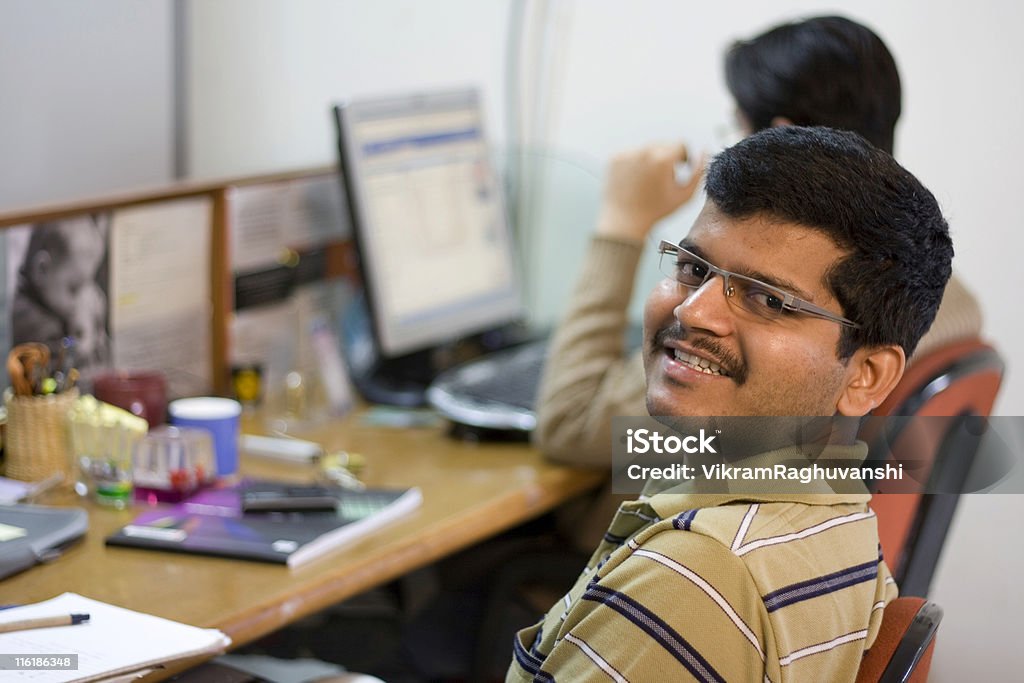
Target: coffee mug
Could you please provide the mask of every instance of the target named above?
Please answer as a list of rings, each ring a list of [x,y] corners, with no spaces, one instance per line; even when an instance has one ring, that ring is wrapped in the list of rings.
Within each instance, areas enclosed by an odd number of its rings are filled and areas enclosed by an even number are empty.
[[[146,420],[151,428],[161,425],[166,421],[167,399],[167,384],[165,376],[157,371],[127,370],[118,370],[99,374],[93,380],[93,393],[98,400],[120,407]]]
[[[235,474],[238,469],[238,438],[242,408],[240,403],[231,399],[215,397],[195,397],[179,399],[171,402],[168,407],[171,424],[181,427],[193,427],[205,429],[212,435],[216,460],[217,475],[222,477]]]

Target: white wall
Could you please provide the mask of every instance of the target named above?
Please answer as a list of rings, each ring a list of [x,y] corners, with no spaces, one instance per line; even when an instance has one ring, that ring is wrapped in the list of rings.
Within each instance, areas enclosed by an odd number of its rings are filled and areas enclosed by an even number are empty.
[[[1024,652],[1021,647],[1019,621],[1024,602],[1021,596],[1020,576],[1024,566],[1024,546],[1008,537],[1007,531],[1017,527],[1023,509],[1020,493],[963,496],[931,589],[931,599],[941,606],[944,612],[929,680],[933,683],[960,683],[964,681],[1020,681],[1024,670]]]
[[[507,2],[388,0],[380,3],[357,0],[307,0],[298,3],[281,0],[190,0],[187,5],[189,92],[188,96],[189,166],[191,177],[262,172],[335,163],[335,139],[329,113],[331,105],[347,98],[467,85],[482,85],[488,117],[497,139],[501,139]]]
[[[3,0],[0,9],[0,210],[168,182],[173,172],[172,1],[96,0],[86,3],[55,0]]]

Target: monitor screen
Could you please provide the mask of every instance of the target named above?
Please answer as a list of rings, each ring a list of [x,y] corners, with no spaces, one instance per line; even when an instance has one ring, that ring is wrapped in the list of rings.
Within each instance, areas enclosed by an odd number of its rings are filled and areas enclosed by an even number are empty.
[[[369,300],[377,345],[382,356],[393,358],[516,321],[522,314],[520,287],[501,185],[492,165],[478,93],[474,89],[451,92],[355,102],[336,108],[344,180],[348,192],[363,277]]]

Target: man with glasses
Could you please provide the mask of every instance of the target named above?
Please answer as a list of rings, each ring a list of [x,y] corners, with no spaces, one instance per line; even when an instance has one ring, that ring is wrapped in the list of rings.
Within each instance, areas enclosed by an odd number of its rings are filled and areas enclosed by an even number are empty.
[[[885,153],[851,132],[791,126],[765,129],[721,153],[708,168],[705,206],[683,241],[660,245],[666,277],[652,292],[645,307],[643,355],[648,413],[665,421],[690,416],[863,416],[880,403],[900,380],[907,359],[934,318],[948,278],[953,251],[946,223],[932,194]],[[517,634],[508,680],[853,681],[864,653],[875,640],[885,606],[897,590],[880,555],[876,523],[865,492],[811,493],[752,486],[709,492],[690,482],[651,481],[639,501],[624,503],[576,584],[538,624]],[[816,460],[862,460],[866,445],[839,438],[816,453]],[[760,455],[784,462],[801,452],[796,444]]]
[[[653,225],[693,197],[702,177],[701,163],[697,161],[689,183],[677,184],[673,167],[688,156],[684,145],[659,145],[620,155],[611,163],[601,218],[570,309],[554,340],[538,399],[538,427],[532,436],[548,457],[569,463],[608,466],[611,460],[611,417],[644,414],[645,389],[639,353],[626,355],[623,342],[627,307],[642,246]],[[725,58],[726,81],[737,108],[737,123],[743,136],[768,127],[784,125],[823,125],[856,132],[881,149],[892,154],[894,131],[901,109],[901,81],[893,57],[879,37],[868,28],[842,17],[819,17],[780,26],[732,47]],[[955,277],[951,279],[935,323],[919,346],[918,356],[954,340],[977,336],[981,326],[980,310],[974,298]],[[593,530],[603,529],[604,518]]]

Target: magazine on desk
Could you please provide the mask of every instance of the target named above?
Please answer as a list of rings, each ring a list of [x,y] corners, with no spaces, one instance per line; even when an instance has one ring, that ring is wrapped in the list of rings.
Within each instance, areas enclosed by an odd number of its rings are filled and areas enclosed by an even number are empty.
[[[252,480],[245,480],[232,486],[204,490],[184,502],[147,511],[105,540],[108,545],[134,547],[262,561],[298,567],[342,546],[410,513],[420,505],[422,498],[418,488],[400,489],[335,490],[339,501],[335,511],[267,512],[243,514],[241,500],[246,487],[258,487],[263,490],[276,485],[286,489],[290,485]]]

